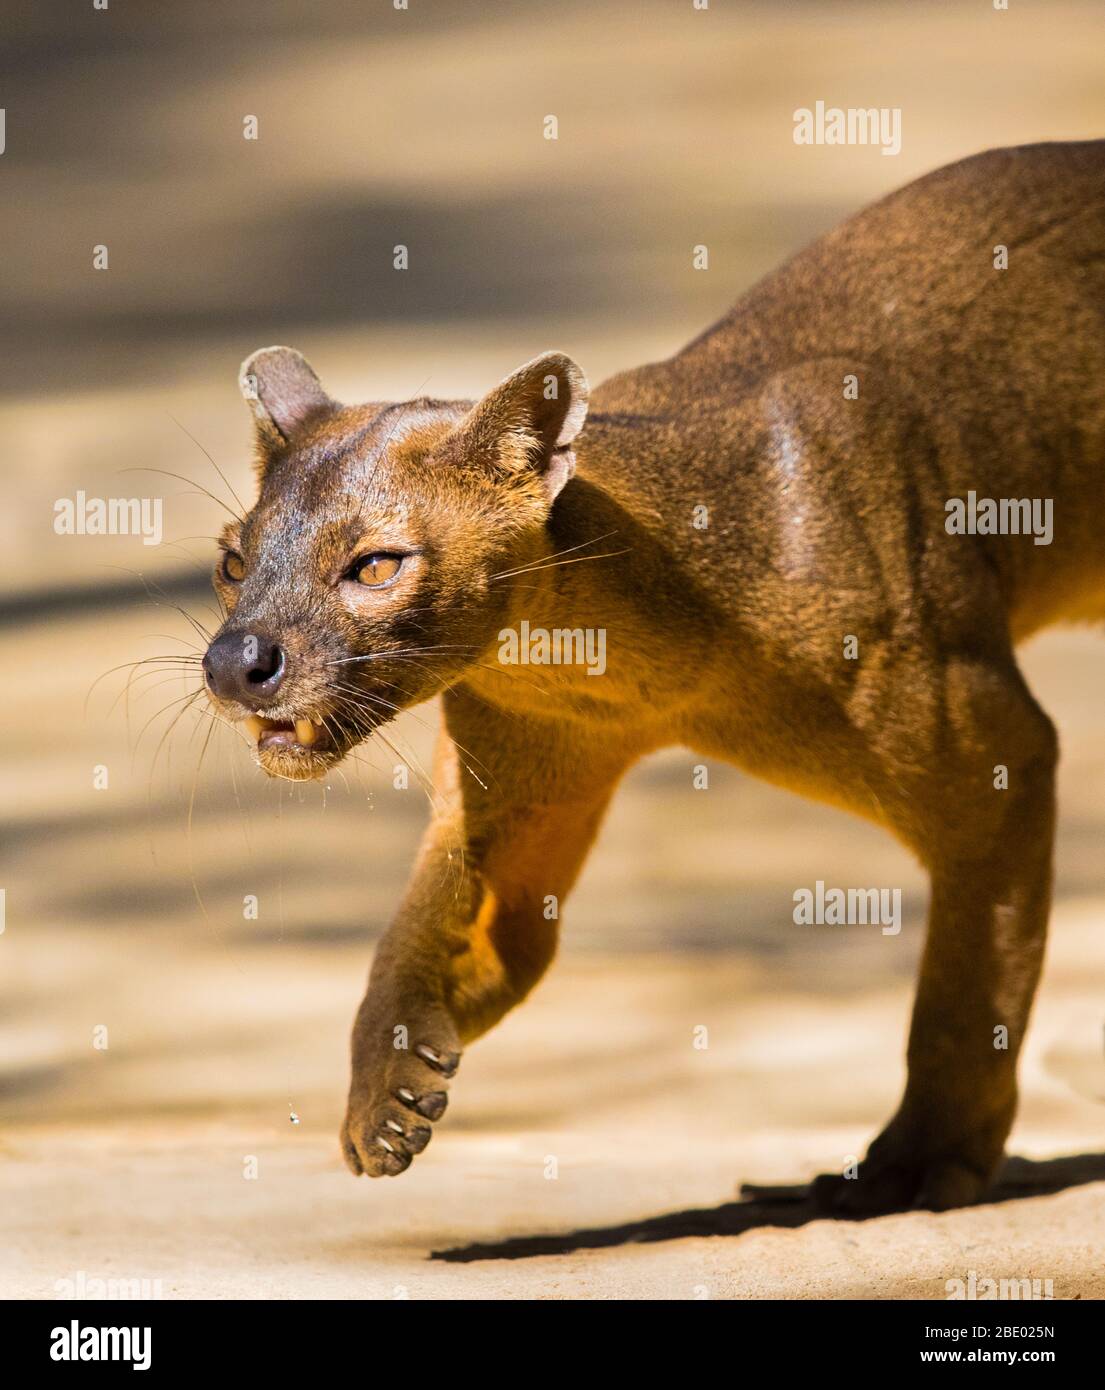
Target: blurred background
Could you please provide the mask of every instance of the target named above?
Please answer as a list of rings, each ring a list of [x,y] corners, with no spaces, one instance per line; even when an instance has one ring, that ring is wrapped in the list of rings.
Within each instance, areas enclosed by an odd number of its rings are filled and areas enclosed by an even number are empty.
[[[6,711],[0,823],[6,915],[0,946],[0,1198],[5,1204],[0,1293],[42,1297],[75,1272],[161,1279],[165,1296],[549,1296],[822,1296],[936,1297],[966,1257],[993,1275],[1052,1275],[1060,1288],[1101,1296],[1081,1186],[969,1214],[791,1231],[785,1203],[730,1242],[678,1221],[658,1246],[616,1223],[731,1200],[739,1179],[796,1184],[858,1152],[894,1107],[924,905],[924,879],[902,851],[874,829],[712,766],[708,791],[692,790],[693,754],[674,749],[629,776],[567,914],[561,961],[527,1006],[470,1053],[434,1147],[397,1185],[354,1183],[335,1144],[346,1088],[346,1038],[376,939],[398,900],[427,810],[423,791],[394,789],[390,750],[367,747],[323,788],[264,782],[238,739],[183,703],[195,679],[141,658],[199,651],[217,619],[207,577],[225,508],[252,501],[248,414],[235,388],[239,361],[259,345],[288,342],[306,354],[337,398],[474,397],[542,349],[568,351],[593,380],[677,350],[773,266],[862,205],[931,168],[994,145],[1105,135],[1104,36],[1100,0],[940,0],[578,3],[334,0],[42,7],[23,0],[0,36],[2,267],[0,271],[0,656]],[[1102,989],[1105,985],[1105,728],[1100,717],[1105,648],[1096,633],[1047,635],[1025,655],[1030,681],[1059,724],[1065,747],[1054,944],[1025,1070],[1026,1098],[1014,1148],[1036,1159],[1089,1153],[1076,1182],[1103,1175]],[[902,887],[904,931],[793,926],[792,894],[816,881]],[[902,108],[902,151],[794,145],[792,112],[815,104]],[[55,503],[77,495],[162,499],[165,540],[55,534]],[[427,1252],[532,1232],[573,1233],[596,1226],[613,1232],[518,1264],[427,1262]],[[411,766],[427,763],[437,712],[430,706],[401,719],[392,736]],[[260,1180],[243,1180],[243,1155],[259,1157]],[[709,246],[709,271],[691,268],[697,244]]]

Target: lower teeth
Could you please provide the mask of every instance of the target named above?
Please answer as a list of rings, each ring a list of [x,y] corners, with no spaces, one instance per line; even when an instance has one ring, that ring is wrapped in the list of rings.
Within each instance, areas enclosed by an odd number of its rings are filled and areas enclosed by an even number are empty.
[[[320,726],[308,719],[296,719],[293,724],[283,724],[257,716],[250,716],[243,723],[251,738],[258,743],[266,732],[274,730],[293,731],[298,744],[305,747],[311,747],[317,742],[321,732]]]

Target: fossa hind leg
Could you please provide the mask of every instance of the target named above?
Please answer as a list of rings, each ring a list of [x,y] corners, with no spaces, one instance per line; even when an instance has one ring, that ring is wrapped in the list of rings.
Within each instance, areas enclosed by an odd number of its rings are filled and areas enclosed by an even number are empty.
[[[877,793],[894,831],[915,849],[931,873],[929,921],[908,1045],[908,1081],[897,1114],[873,1143],[855,1179],[822,1176],[814,1191],[820,1206],[845,1216],[919,1206],[941,1209],[973,1202],[986,1191],[1000,1165],[1016,1106],[1016,1065],[1041,967],[1050,902],[1057,742],[1052,724],[1029,693],[1012,657],[969,651],[924,664],[911,675],[901,735],[918,746],[880,749],[895,771]],[[936,718],[917,720],[918,699]]]

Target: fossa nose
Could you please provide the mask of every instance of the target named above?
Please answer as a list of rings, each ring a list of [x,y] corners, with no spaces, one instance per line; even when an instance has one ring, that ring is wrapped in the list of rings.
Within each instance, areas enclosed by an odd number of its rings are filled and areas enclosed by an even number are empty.
[[[283,648],[268,636],[232,630],[221,634],[211,643],[203,660],[204,677],[209,688],[219,698],[236,701],[252,710],[260,710],[273,702],[283,682],[287,667],[287,659]]]

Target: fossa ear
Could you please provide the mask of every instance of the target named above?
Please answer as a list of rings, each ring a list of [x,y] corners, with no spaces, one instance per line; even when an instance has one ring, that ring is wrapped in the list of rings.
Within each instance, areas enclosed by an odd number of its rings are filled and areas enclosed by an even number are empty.
[[[588,383],[581,369],[563,353],[547,352],[518,368],[477,402],[453,432],[453,443],[459,445],[467,458],[484,460],[512,473],[531,472],[539,476],[548,499],[552,501],[573,474],[576,462],[571,447],[585,421],[588,402]]]
[[[265,447],[278,448],[286,444],[301,427],[323,413],[336,409],[338,404],[326,392],[313,369],[301,354],[289,347],[274,346],[257,350],[243,362],[239,374],[240,389],[255,418],[259,442]]]

